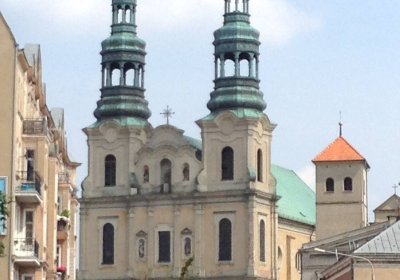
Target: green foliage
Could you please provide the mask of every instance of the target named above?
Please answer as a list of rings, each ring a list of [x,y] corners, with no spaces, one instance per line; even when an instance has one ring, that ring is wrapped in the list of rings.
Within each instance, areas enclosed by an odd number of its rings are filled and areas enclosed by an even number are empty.
[[[8,212],[7,207],[8,202],[7,202],[5,194],[0,191],[0,224],[4,226],[5,229],[6,227],[6,217],[8,216]],[[0,241],[0,257],[4,255],[4,250],[5,246],[4,246],[3,242]]]
[[[182,268],[181,273],[179,280],[183,280],[185,279],[187,274],[188,274],[188,270],[191,265],[192,264],[194,259],[193,258],[189,258],[185,263],[184,267]]]
[[[69,218],[70,214],[70,211],[66,209],[64,209],[61,214],[61,216],[68,218]]]

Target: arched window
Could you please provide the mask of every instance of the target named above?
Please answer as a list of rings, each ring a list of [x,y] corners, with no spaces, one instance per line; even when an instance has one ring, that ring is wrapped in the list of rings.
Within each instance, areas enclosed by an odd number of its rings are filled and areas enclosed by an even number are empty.
[[[184,253],[185,257],[189,257],[192,253],[192,248],[191,239],[190,237],[186,237],[184,240]]]
[[[123,11],[120,6],[119,8],[118,6],[118,23],[122,23],[123,19]]]
[[[149,168],[148,166],[144,166],[143,175],[143,179],[144,183],[149,183]]]
[[[105,186],[115,186],[116,184],[116,160],[115,156],[111,155],[107,155],[105,159]]]
[[[260,223],[260,229],[259,227],[260,233],[260,260],[261,262],[265,262],[265,228],[265,224],[264,220],[261,220]]]
[[[328,178],[326,181],[326,192],[334,192],[334,180],[332,178]]]
[[[234,178],[234,152],[232,148],[230,147],[225,147],[222,151],[222,180],[233,180]]]
[[[112,86],[116,86],[120,85],[121,75],[120,69],[116,68],[112,70],[111,75],[111,84]]]
[[[161,192],[163,192],[168,191],[164,189],[164,185],[167,184],[169,188],[170,185],[171,187],[171,181],[172,165],[171,161],[167,159],[163,159],[160,163],[161,173],[161,183],[162,187]]]
[[[129,7],[130,6],[127,6],[125,12],[125,22],[127,23],[131,23],[131,11]]]
[[[263,156],[262,151],[260,148],[257,153],[257,179],[259,182],[263,182]]]
[[[351,191],[353,190],[352,179],[350,177],[346,177],[344,180],[344,190],[347,191]]]
[[[104,225],[103,230],[103,260],[102,264],[114,264],[114,228],[112,224],[108,223]]]
[[[125,85],[130,86],[134,86],[135,72],[133,68],[128,68],[127,70],[126,68],[125,81]]]
[[[231,77],[235,76],[236,69],[235,66],[235,57],[233,53],[226,53],[224,57],[224,71],[225,77]]]
[[[189,164],[185,163],[183,167],[183,181],[189,181],[190,179],[190,169]]]
[[[232,259],[232,224],[230,220],[226,218],[225,218],[220,221],[219,226],[219,261],[231,261]]]

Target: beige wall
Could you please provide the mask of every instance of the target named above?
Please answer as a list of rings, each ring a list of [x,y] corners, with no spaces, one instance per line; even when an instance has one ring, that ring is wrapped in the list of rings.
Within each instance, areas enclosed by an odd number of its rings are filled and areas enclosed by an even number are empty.
[[[0,49],[0,59],[1,63],[0,72],[0,109],[2,113],[2,116],[0,120],[0,128],[2,132],[2,137],[0,137],[0,158],[2,159],[0,162],[0,176],[7,178],[7,195],[10,199],[11,193],[12,175],[11,177],[12,167],[9,163],[13,161],[12,154],[12,148],[13,140],[12,136],[13,130],[14,116],[13,112],[14,104],[13,98],[14,94],[14,80],[16,52],[16,48],[14,39],[0,12],[0,36],[1,40]],[[12,238],[12,233],[10,230],[10,220],[8,220],[7,225],[8,230],[6,236],[0,236],[0,240],[4,243],[6,249],[5,254],[9,256],[10,238]],[[8,275],[9,262],[7,257],[0,259],[0,275]]]
[[[378,280],[382,279],[383,280],[395,280],[399,279],[400,273],[400,267],[398,263],[392,266],[380,265],[375,264],[375,279]],[[353,280],[367,280],[372,279],[371,274],[372,276],[372,272],[371,267],[365,265],[365,267],[354,267],[354,272],[353,270],[354,276]]]
[[[316,163],[316,184],[317,206],[316,238],[321,239],[331,236],[366,226],[367,220],[367,170],[364,162],[343,162],[321,163]],[[353,191],[344,191],[344,180],[347,176],[353,179]],[[326,182],[327,178],[332,178],[335,183],[335,188],[334,192],[326,192]],[[345,219],[346,223],[342,223]]]

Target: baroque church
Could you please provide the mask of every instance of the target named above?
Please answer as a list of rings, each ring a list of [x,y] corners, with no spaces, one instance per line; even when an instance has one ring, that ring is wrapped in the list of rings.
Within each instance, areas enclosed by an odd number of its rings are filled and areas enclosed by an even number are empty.
[[[188,259],[192,261],[188,269],[188,277],[200,279],[279,279],[300,280],[300,265],[297,252],[303,244],[315,239],[316,207],[316,195],[293,171],[271,164],[271,141],[275,125],[264,112],[266,104],[259,86],[259,31],[250,25],[249,0],[221,0],[221,12],[224,1],[224,25],[214,33],[215,78],[208,105],[210,114],[195,122],[201,128],[201,140],[186,136],[183,130],[171,125],[164,125],[154,128],[148,120],[151,115],[145,96],[145,71],[146,43],[137,36],[136,18],[137,0],[112,0],[112,16],[111,36],[102,42],[102,77],[101,98],[94,113],[97,121],[83,130],[88,137],[89,155],[88,175],[82,184],[80,223],[80,263],[78,276],[79,280],[93,280],[178,278]],[[227,61],[235,64],[235,71],[231,76],[224,72]]]

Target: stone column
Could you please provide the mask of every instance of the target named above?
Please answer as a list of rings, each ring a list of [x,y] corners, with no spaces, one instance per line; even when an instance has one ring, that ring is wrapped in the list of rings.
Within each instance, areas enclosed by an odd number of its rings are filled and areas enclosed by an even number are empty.
[[[219,57],[215,56],[215,79],[219,78],[218,77],[218,58]]]
[[[249,277],[255,276],[255,269],[254,265],[255,261],[255,228],[257,224],[256,218],[255,205],[254,197],[250,197],[249,199],[248,210],[248,259],[247,276],[251,276]]]
[[[86,243],[81,241],[83,240],[87,240],[87,228],[88,216],[88,212],[83,205],[81,205],[80,212],[80,240],[81,240],[79,248],[79,279],[86,279],[87,263],[87,249],[85,245]]]
[[[113,12],[113,24],[117,24],[118,22],[118,9],[114,7]]]
[[[239,57],[239,53],[235,53],[235,76],[238,77],[240,76],[240,66]]]
[[[134,64],[135,77],[134,78],[134,86],[137,87],[138,87],[139,81],[139,64]]]
[[[134,222],[134,209],[130,208],[128,212],[127,219],[128,217],[128,229],[127,233],[128,247],[127,261],[128,275],[130,278],[134,278],[134,266],[135,256],[134,245],[135,239]]]
[[[203,261],[202,259],[204,255],[203,248],[203,244],[202,240],[203,236],[203,216],[204,214],[203,205],[196,205],[195,208],[195,223],[194,244],[194,253],[195,259],[194,257],[195,276],[198,277],[204,277],[205,273],[203,267]]]
[[[245,0],[243,0],[243,13],[246,13],[246,5],[247,1]]]
[[[256,78],[259,79],[259,57],[260,56],[256,55]]]
[[[130,7],[130,19],[129,23],[132,24],[134,23],[134,7]]]
[[[154,212],[153,210],[150,206],[148,209],[148,225],[147,229],[148,233],[147,248],[147,252],[148,260],[147,258],[148,264],[148,277],[153,279],[154,275],[155,253],[155,238],[157,238],[155,235],[154,216]]]
[[[235,11],[237,12],[239,9],[239,0],[235,0]]]
[[[221,55],[220,58],[220,77],[225,77],[225,60],[223,55]]]
[[[106,73],[105,69],[106,70],[103,66],[102,68],[102,72],[101,70],[102,76],[102,80],[101,84],[102,83],[101,85],[102,89],[105,85],[105,71]]]
[[[136,25],[136,7],[133,7],[132,12],[132,19],[131,23],[135,25]]]
[[[271,259],[272,275],[272,279],[278,279],[279,275],[278,274],[278,259],[277,261],[278,255],[278,215],[277,211],[276,200],[271,202],[271,227],[272,232],[271,234],[272,238],[271,242],[272,246],[271,251]]]
[[[126,23],[126,10],[124,9],[122,9],[122,23]]]
[[[125,76],[124,69],[124,65],[120,65],[120,86],[124,86],[125,84]]]
[[[249,66],[249,77],[254,77],[254,54],[251,53],[250,55]]]
[[[181,245],[181,240],[180,231],[181,233],[180,224],[180,210],[178,206],[176,206],[174,210],[174,243],[172,247],[173,249],[174,247],[173,256],[173,267],[174,265],[173,273],[173,277],[175,278],[179,278],[180,274],[181,264],[181,250],[182,252]]]
[[[106,84],[107,88],[109,86],[111,86],[111,71],[110,64],[106,64]]]
[[[143,64],[142,68],[141,79],[141,87],[144,88],[144,84],[145,78],[144,76],[145,72],[145,67]]]

